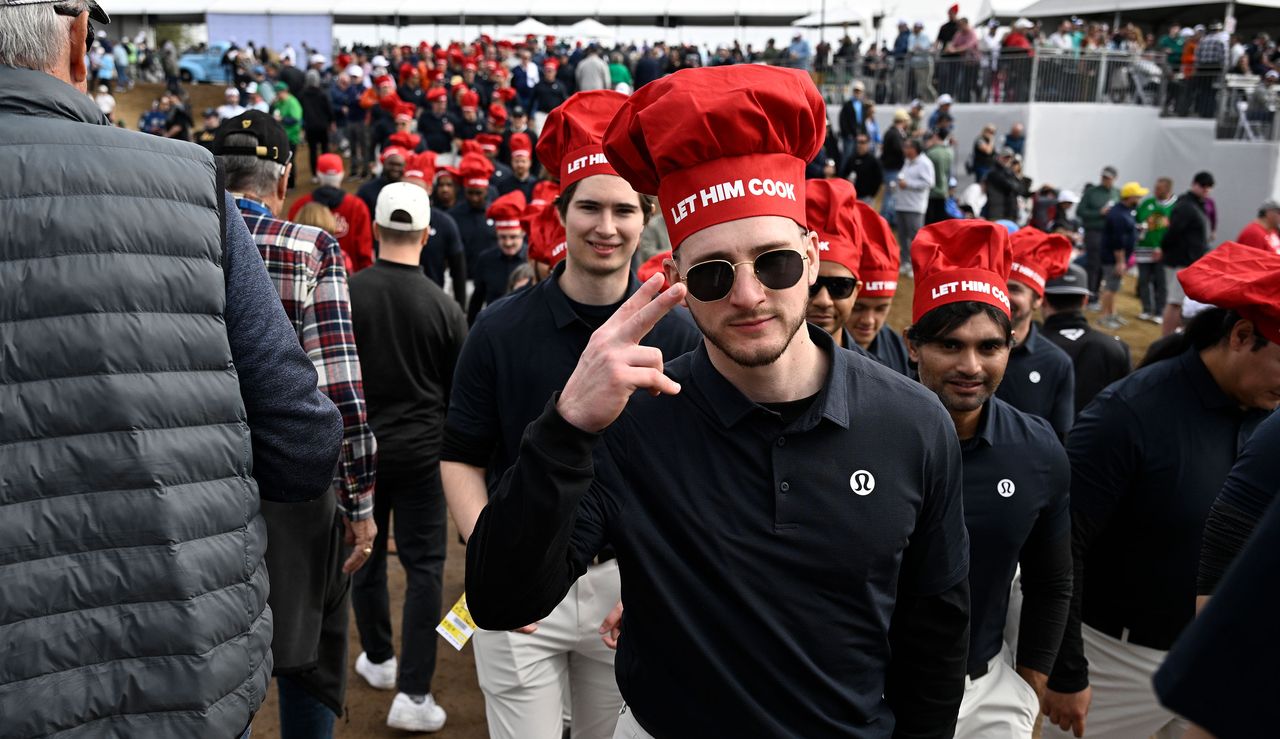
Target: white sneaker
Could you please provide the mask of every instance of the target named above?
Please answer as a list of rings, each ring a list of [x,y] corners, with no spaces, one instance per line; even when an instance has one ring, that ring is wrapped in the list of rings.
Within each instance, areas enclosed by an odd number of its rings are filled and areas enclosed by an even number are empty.
[[[387,717],[387,727],[416,732],[436,732],[444,727],[448,714],[436,704],[432,695],[428,693],[422,703],[415,703],[406,693],[397,693]]]
[[[381,690],[391,690],[396,687],[397,667],[397,661],[394,656],[383,663],[374,663],[369,660],[366,653],[362,652],[355,663],[355,670],[371,687]]]
[[[1149,321],[1153,318],[1152,314],[1144,312],[1140,312],[1138,316],[1138,320]]]

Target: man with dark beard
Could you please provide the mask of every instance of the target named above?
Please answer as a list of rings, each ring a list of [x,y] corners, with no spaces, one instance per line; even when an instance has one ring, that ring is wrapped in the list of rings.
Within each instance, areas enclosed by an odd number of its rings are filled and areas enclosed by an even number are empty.
[[[627,99],[604,134],[606,159],[637,191],[657,194],[669,228],[674,257],[595,331],[561,393],[548,393],[544,412],[526,428],[517,456],[482,510],[468,545],[467,592],[472,614],[483,628],[515,629],[551,613],[607,542],[626,580],[616,679],[626,705],[618,721],[618,736],[951,737],[963,688],[968,637],[968,545],[961,506],[960,451],[946,413],[931,393],[872,360],[837,347],[828,333],[803,322],[810,287],[819,279],[818,237],[806,228],[804,169],[824,143],[827,106],[805,71],[763,66],[687,68],[649,84]],[[677,359],[639,342],[685,297],[706,341]]]
[[[1071,554],[1068,494],[1069,468],[1065,452],[1045,420],[1023,413],[993,395],[1004,376],[1015,334],[1002,288],[1009,276],[1010,248],[1005,229],[992,223],[969,220],[939,223],[922,229],[911,249],[916,282],[913,325],[905,331],[911,358],[917,364],[921,383],[935,393],[953,420],[963,453],[964,513],[970,536],[971,629],[966,684],[955,736],[1031,737],[1064,628],[1071,596]],[[1023,594],[1016,658],[1010,668],[1004,636],[1010,598],[1010,582],[1020,564]]]

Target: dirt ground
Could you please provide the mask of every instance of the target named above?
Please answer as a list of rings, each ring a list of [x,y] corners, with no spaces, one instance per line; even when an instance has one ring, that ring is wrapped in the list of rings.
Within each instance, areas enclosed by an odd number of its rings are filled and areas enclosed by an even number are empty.
[[[435,697],[448,713],[448,724],[437,736],[453,739],[481,739],[487,736],[482,695],[479,690],[470,645],[459,653],[441,639],[438,650],[438,664],[433,690]],[[351,669],[347,697],[348,714],[338,721],[336,736],[345,739],[370,739],[376,737],[403,737],[407,734],[385,727],[385,715],[395,694],[370,689]],[[1135,319],[1140,307],[1135,295],[1132,278],[1126,278],[1124,290],[1118,297],[1119,311],[1131,324],[1114,333],[1130,344],[1135,362],[1140,361],[1150,343],[1161,336],[1159,327]],[[136,129],[138,117],[163,90],[160,85],[138,85],[134,90],[117,95],[117,117],[131,129]],[[444,609],[448,609],[462,593],[465,553],[455,534],[451,533],[444,581]],[[211,85],[190,85],[189,104],[198,130],[200,110],[221,104],[223,87]],[[274,685],[266,703],[254,723],[254,739],[277,739],[279,735]],[[400,634],[400,609],[403,603],[404,573],[398,562],[392,557],[389,566],[394,632]],[[901,287],[890,316],[890,324],[898,330],[910,321],[911,283],[907,279]],[[300,152],[297,158],[298,173],[296,197],[310,190],[307,157]],[[361,651],[353,617],[349,634],[349,661],[352,665]],[[356,183],[347,182],[345,187],[354,192]]]

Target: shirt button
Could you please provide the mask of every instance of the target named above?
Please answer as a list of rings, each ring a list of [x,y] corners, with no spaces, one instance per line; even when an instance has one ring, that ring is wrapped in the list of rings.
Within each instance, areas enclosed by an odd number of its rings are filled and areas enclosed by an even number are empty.
[[[781,492],[788,492],[790,487],[788,482],[784,481],[780,485]]]
[[[777,441],[777,446],[781,447],[785,446],[786,442],[786,438],[784,437],[779,437]]]

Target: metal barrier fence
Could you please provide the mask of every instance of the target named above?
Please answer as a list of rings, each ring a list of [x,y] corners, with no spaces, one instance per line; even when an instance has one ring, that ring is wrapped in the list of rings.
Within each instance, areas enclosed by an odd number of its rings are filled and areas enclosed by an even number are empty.
[[[1280,141],[1280,126],[1276,126],[1276,118],[1280,103],[1277,98],[1277,87],[1266,87],[1257,77],[1250,75],[1229,75],[1223,80],[1218,80],[1225,93],[1222,97],[1217,116],[1215,130],[1216,138],[1250,141]]]

